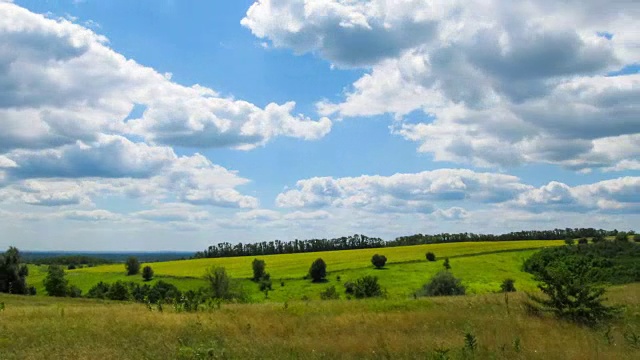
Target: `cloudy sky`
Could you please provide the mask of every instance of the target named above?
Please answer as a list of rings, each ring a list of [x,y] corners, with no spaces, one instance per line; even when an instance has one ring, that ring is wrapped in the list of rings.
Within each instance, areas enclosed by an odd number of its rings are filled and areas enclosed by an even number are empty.
[[[637,228],[640,216],[640,2],[633,0],[502,1],[498,0],[289,0],[237,1],[117,0],[0,0],[0,245],[35,250],[197,250],[220,241],[238,242],[339,236],[357,233],[390,238],[421,232],[494,232],[561,227]]]

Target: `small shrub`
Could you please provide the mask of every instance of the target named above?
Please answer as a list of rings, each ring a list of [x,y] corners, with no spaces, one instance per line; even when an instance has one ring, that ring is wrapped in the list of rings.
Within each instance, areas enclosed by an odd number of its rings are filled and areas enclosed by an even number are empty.
[[[615,237],[615,241],[626,242],[628,242],[628,234],[625,232],[618,232]]]
[[[443,266],[447,271],[451,269],[451,265],[450,264],[448,256],[447,259],[446,257],[443,263]]]
[[[88,291],[86,296],[90,298],[105,299],[106,299],[106,295],[109,291],[110,286],[102,281],[95,285]]]
[[[592,239],[592,243],[595,244],[600,243],[604,241],[605,241],[605,239],[603,235],[597,234]]]
[[[336,281],[339,282],[341,281],[341,276],[339,275],[336,276]]]
[[[142,274],[144,281],[149,281],[153,278],[154,274],[154,273],[153,269],[149,266],[145,266],[143,269]]]
[[[117,300],[122,301],[129,300],[130,296],[129,289],[125,283],[121,281],[117,281],[110,285],[109,290],[106,294],[106,298],[110,300]]]
[[[587,238],[581,238],[578,240],[578,244],[583,245],[588,244],[588,242]]]
[[[432,252],[427,252],[426,255],[426,259],[431,262],[435,262],[436,261],[436,257],[434,253]]]
[[[323,300],[333,300],[338,299],[340,298],[339,294],[336,289],[334,285],[328,287],[320,293],[320,298]]]
[[[284,287],[285,285],[285,283],[282,279],[280,282],[281,287]]]
[[[640,234],[635,234],[633,237],[634,242],[640,243]]]
[[[501,292],[515,292],[516,290],[515,285],[514,287],[515,282],[516,281],[510,278],[508,278],[504,280],[503,281],[501,285]]]
[[[476,350],[477,346],[477,340],[476,336],[469,332],[466,332],[464,337],[465,349],[466,350],[470,352],[474,352]]]
[[[266,264],[264,260],[259,260],[261,259],[254,258],[254,259],[252,263],[253,276],[252,280],[255,281],[260,281],[263,277],[265,273]]]
[[[128,258],[125,264],[125,268],[127,272],[127,275],[135,275],[139,273],[140,269],[140,263],[137,258],[132,256]]]
[[[326,264],[323,259],[319,258],[312,263],[312,264],[309,270],[309,275],[311,278],[313,282],[319,282],[323,281],[326,277]]]
[[[433,276],[433,278],[426,284],[425,284],[421,290],[417,292],[417,295],[422,296],[443,296],[464,295],[466,289],[462,284],[460,279],[455,278],[449,271],[442,271]]]
[[[575,242],[573,238],[566,238],[564,241],[567,246],[571,246],[575,244]]]
[[[75,286],[72,286],[68,288],[68,296],[74,298],[78,298],[82,296],[82,290]]]
[[[357,279],[353,285],[353,295],[357,298],[361,298],[378,297],[383,295],[383,292],[378,282],[378,278],[374,276],[364,276],[364,277]]]
[[[345,291],[345,293],[349,295],[353,295],[355,291],[355,283],[350,281],[348,281],[344,283]]]
[[[74,270],[76,269],[76,265],[74,264],[69,264],[67,267],[68,270]]]
[[[374,266],[378,269],[380,269],[384,267],[386,263],[387,259],[384,255],[374,254],[371,260],[371,261]]]

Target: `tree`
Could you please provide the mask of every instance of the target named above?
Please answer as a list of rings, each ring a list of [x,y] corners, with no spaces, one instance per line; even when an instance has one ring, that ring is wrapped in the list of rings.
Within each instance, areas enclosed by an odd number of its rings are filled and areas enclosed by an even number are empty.
[[[510,278],[508,278],[504,280],[503,281],[501,285],[501,292],[515,292],[516,290],[515,285],[514,287],[515,282],[516,281]]]
[[[447,259],[446,257],[443,263],[443,266],[446,270],[450,270],[451,268],[449,260],[448,256]]]
[[[260,259],[255,258],[252,263],[253,275],[253,281],[260,281],[263,277],[265,275],[265,271],[266,265],[265,261]]]
[[[578,244],[583,245],[588,244],[588,239],[586,238],[581,238],[578,240]]]
[[[144,280],[145,281],[149,281],[153,278],[154,274],[154,273],[153,269],[149,266],[148,265],[144,267],[142,272],[142,276]]]
[[[573,238],[566,238],[564,241],[567,246],[570,246],[574,245],[575,242]]]
[[[385,266],[387,259],[384,255],[374,254],[371,260],[371,261],[374,266],[379,269],[383,268]]]
[[[628,236],[626,232],[620,232],[616,234],[615,239],[616,241],[627,242],[628,240]]]
[[[63,268],[57,265],[49,265],[48,270],[46,277],[43,282],[46,291],[49,296],[62,297],[67,296],[69,292],[68,281],[65,277],[65,274]]]
[[[600,234],[596,234],[596,235],[592,237],[592,243],[597,244],[595,243],[599,243],[605,241],[605,240],[604,236]]]
[[[432,252],[427,252],[426,255],[426,259],[431,262],[435,262],[436,261],[436,257],[434,253]]]
[[[247,300],[247,296],[243,290],[227,273],[225,267],[212,267],[207,270],[205,277],[210,286],[211,297],[222,300],[230,300],[245,301]]]
[[[0,293],[23,294],[30,294],[29,288],[27,285],[26,278],[28,275],[28,269],[26,265],[21,263],[21,256],[19,250],[14,247],[10,247],[4,254],[0,255]]]
[[[466,289],[462,284],[460,279],[456,278],[448,271],[441,271],[432,277],[430,281],[426,284],[416,294],[420,296],[445,296],[464,295]]]
[[[312,263],[312,264],[309,270],[309,276],[312,278],[313,282],[319,282],[323,281],[326,277],[326,264],[323,259],[319,258]]]
[[[140,269],[140,263],[136,257],[130,256],[127,260],[125,264],[125,267],[127,271],[127,275],[135,275],[139,273]]]
[[[634,242],[636,242],[640,243],[640,234],[636,234],[633,236]]]
[[[534,303],[527,303],[529,307],[542,311],[553,313],[556,317],[592,326],[610,319],[618,312],[618,308],[603,305],[605,289],[595,286],[592,282],[590,274],[590,266],[587,260],[572,263],[571,268],[562,262],[557,262],[545,268],[536,275],[536,279],[542,283],[538,287],[547,298],[543,298],[535,295],[528,295]]]
[[[117,281],[110,285],[109,290],[106,294],[106,298],[110,300],[117,300],[122,301],[129,300],[130,296],[129,288],[127,286],[123,281]]]
[[[383,295],[383,291],[378,282],[377,277],[371,276],[365,276],[358,279],[353,283],[353,287],[352,291],[354,296],[357,298],[361,298],[378,297]]]

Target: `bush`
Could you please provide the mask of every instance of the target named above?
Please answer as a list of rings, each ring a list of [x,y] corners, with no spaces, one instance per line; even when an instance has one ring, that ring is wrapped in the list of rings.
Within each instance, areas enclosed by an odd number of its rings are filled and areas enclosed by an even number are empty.
[[[153,278],[154,274],[154,273],[153,269],[149,266],[145,266],[143,269],[142,274],[144,281],[149,281]]]
[[[48,270],[46,277],[43,282],[46,291],[49,296],[64,297],[68,295],[68,281],[66,280],[64,270],[60,266],[56,265],[49,265]]]
[[[378,297],[383,295],[383,292],[378,282],[378,278],[373,276],[365,276],[358,279],[353,284],[353,295],[357,298],[361,298]]]
[[[444,259],[443,266],[447,271],[451,269],[450,262],[449,263],[449,259],[448,257]]]
[[[320,282],[326,279],[326,265],[324,261],[320,258],[317,258],[312,264],[309,270],[309,275],[311,278],[313,282]]]
[[[74,298],[78,298],[82,296],[82,290],[75,286],[71,286],[68,289],[68,293],[66,294],[70,297]]]
[[[371,260],[371,261],[374,266],[379,269],[383,268],[385,266],[387,259],[384,255],[374,254]]]
[[[69,264],[67,267],[68,270],[74,270],[76,269],[76,265],[74,264]]]
[[[340,298],[339,294],[336,289],[334,285],[327,287],[325,290],[320,293],[320,298],[323,300],[331,300],[338,299]]]
[[[431,262],[435,262],[436,261],[436,257],[434,253],[432,252],[427,252],[426,255],[426,259]]]
[[[345,293],[349,295],[353,295],[355,291],[355,283],[350,281],[348,281],[344,283],[345,291]]]
[[[117,281],[110,285],[109,290],[106,294],[106,298],[110,300],[118,300],[120,301],[129,300],[130,296],[129,289],[125,283],[121,281]]]
[[[137,258],[132,256],[128,258],[125,264],[125,267],[127,271],[127,275],[135,275],[139,273],[140,269],[140,264]]]
[[[227,273],[225,267],[213,267],[208,269],[205,275],[205,279],[208,281],[211,294],[211,297],[215,299],[226,300],[230,301],[231,300],[246,301],[247,297],[243,290],[239,286]]]
[[[626,242],[628,242],[628,236],[626,232],[619,232],[615,237],[615,241]]]
[[[640,234],[635,234],[633,237],[634,242],[640,243]]]
[[[605,239],[603,235],[597,234],[592,238],[592,242],[593,244],[600,243],[604,241],[605,241]]]
[[[442,296],[465,295],[465,288],[462,284],[460,279],[455,278],[449,271],[441,271],[432,277],[429,283],[425,284],[422,289],[417,292],[417,295],[422,296]]]
[[[567,238],[564,240],[565,244],[569,246],[574,245],[575,242],[573,238]]]
[[[515,292],[516,290],[515,285],[514,287],[515,282],[516,281],[510,278],[508,278],[504,280],[503,281],[501,285],[501,292]]]
[[[578,240],[578,244],[583,245],[588,244],[588,242],[587,238],[581,238]]]
[[[596,287],[592,282],[589,272],[590,264],[586,261],[581,261],[570,266],[563,263],[558,263],[545,269],[537,274],[536,279],[542,283],[538,287],[547,298],[543,298],[533,295],[528,296],[535,303],[529,303],[529,307],[536,308],[540,311],[552,312],[556,317],[587,325],[593,326],[610,319],[618,312],[617,308],[603,305],[604,288]]]
[[[266,264],[264,260],[262,260],[255,258],[252,263],[253,273],[253,281],[260,281],[263,277],[265,273]]]
[[[106,299],[106,295],[109,291],[109,285],[101,281],[99,283],[95,285],[88,291],[86,296],[90,298],[105,299]]]

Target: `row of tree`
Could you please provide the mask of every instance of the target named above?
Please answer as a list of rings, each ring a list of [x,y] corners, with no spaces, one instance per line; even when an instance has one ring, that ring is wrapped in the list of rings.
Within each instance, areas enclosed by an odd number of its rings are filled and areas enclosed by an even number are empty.
[[[536,230],[513,232],[498,235],[490,234],[458,233],[444,233],[432,235],[424,234],[417,234],[409,236],[402,236],[390,241],[358,234],[350,236],[330,239],[318,239],[283,241],[277,240],[273,241],[244,244],[243,243],[233,244],[225,242],[209,246],[206,250],[195,253],[194,258],[211,258],[241,256],[251,256],[341,250],[390,247],[412,245],[455,242],[494,241],[532,240],[559,240],[569,238],[616,236],[619,232],[616,230],[610,231],[592,228],[568,228],[541,231]]]

